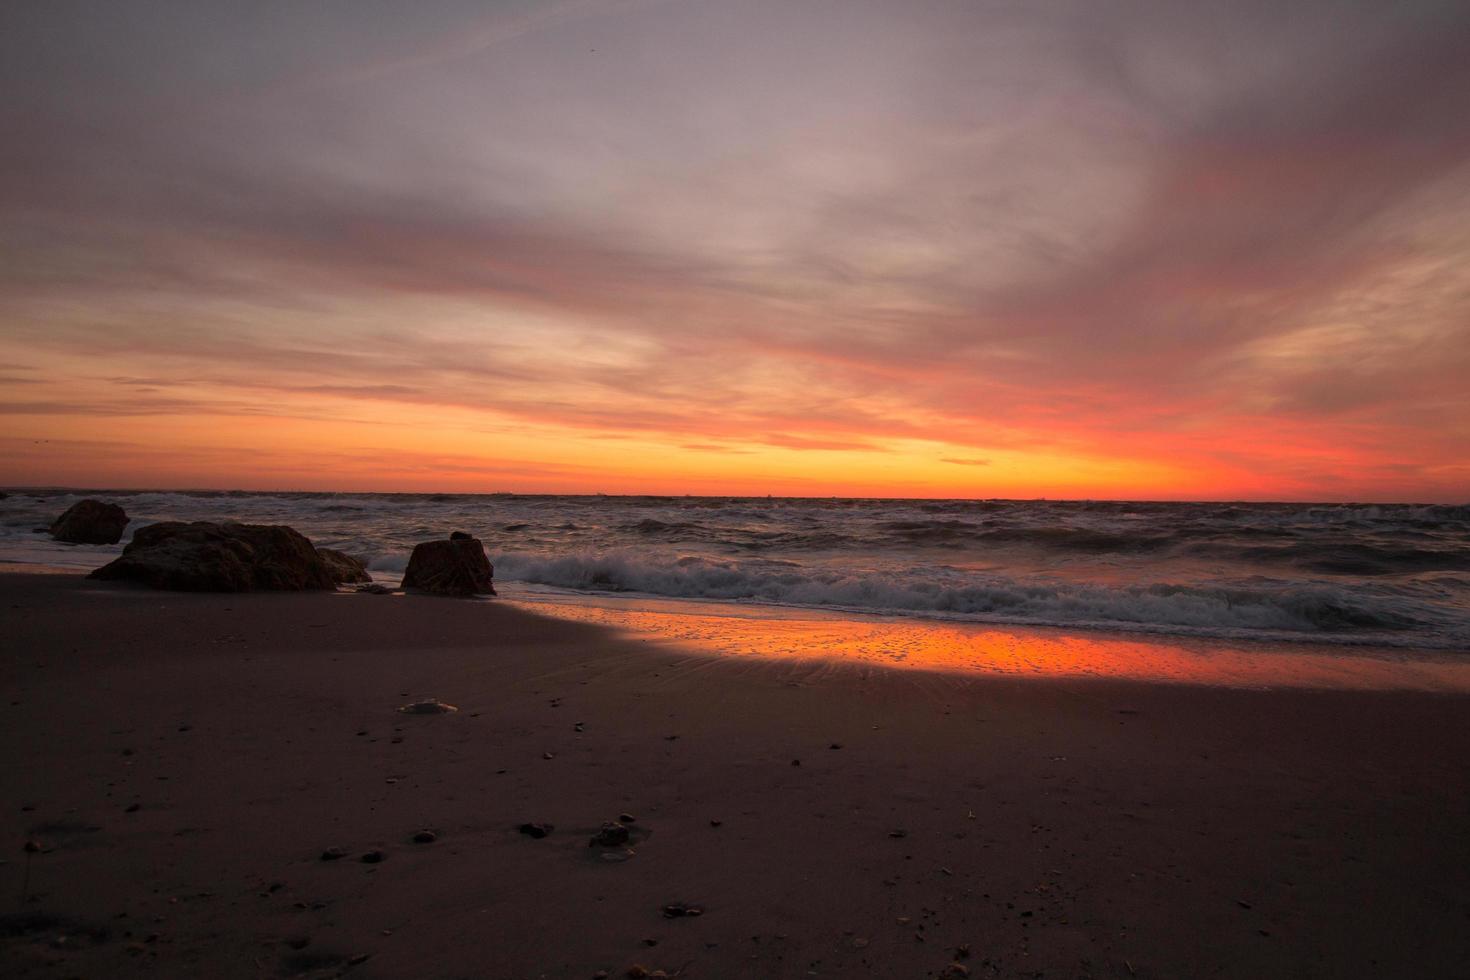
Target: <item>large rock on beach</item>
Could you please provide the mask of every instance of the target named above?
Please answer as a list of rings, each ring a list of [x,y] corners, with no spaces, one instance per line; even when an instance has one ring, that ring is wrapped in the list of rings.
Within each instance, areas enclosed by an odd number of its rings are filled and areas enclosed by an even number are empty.
[[[136,581],[160,589],[218,592],[328,590],[335,588],[334,572],[308,539],[289,527],[209,522],[162,522],[139,529],[118,559],[92,572],[89,578]]]
[[[317,553],[330,569],[335,582],[339,584],[351,584],[370,583],[372,580],[363,562],[338,550],[326,548],[316,548]]]
[[[68,543],[113,544],[119,541],[130,520],[121,506],[92,499],[84,499],[71,506],[50,525],[49,532],[54,539]]]
[[[455,532],[450,539],[425,542],[415,545],[400,587],[434,594],[455,596],[496,595],[492,582],[493,569],[479,540],[463,532]]]

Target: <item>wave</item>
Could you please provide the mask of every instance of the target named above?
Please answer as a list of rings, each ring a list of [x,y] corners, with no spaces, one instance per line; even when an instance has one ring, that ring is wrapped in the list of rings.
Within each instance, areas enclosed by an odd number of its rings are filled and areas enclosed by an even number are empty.
[[[496,574],[504,579],[583,591],[636,593],[677,598],[756,601],[770,604],[833,608],[874,613],[932,615],[985,621],[1222,635],[1439,646],[1464,642],[1462,638],[1431,635],[1443,615],[1428,605],[1407,597],[1373,596],[1325,585],[1250,586],[1134,585],[1112,587],[1100,584],[1020,581],[999,576],[971,576],[962,580],[716,560],[692,556],[658,561],[631,552],[544,556],[510,552],[495,556]]]
[[[1282,562],[1313,571],[1335,575],[1369,576],[1438,571],[1470,571],[1470,549],[1438,547],[1415,548],[1342,541],[1302,541],[1278,546],[1237,545],[1226,542],[1200,543],[1189,548],[1192,553],[1255,562]]]

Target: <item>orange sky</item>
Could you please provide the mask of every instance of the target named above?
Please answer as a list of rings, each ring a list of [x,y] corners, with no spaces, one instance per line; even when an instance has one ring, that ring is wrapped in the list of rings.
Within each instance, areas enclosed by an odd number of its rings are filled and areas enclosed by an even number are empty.
[[[155,24],[146,11],[27,9],[0,42],[9,99],[0,114],[0,351],[0,485],[914,496],[1466,501],[1470,484],[1470,25],[1463,4],[1430,2],[1345,12],[1340,4],[1240,2],[1057,4],[1042,11],[933,0],[789,3],[570,2],[422,5],[402,14],[332,2],[255,18],[234,5],[200,3]]]

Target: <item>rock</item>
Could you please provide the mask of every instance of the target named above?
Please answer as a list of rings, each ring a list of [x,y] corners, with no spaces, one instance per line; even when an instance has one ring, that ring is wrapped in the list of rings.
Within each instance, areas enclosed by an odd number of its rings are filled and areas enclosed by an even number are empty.
[[[626,844],[631,836],[628,829],[624,824],[613,822],[605,822],[590,840],[589,846],[614,847],[619,847]]]
[[[209,522],[162,522],[139,529],[118,559],[90,573],[92,579],[137,581],[155,588],[189,591],[272,591],[329,590],[335,587],[332,571],[308,539],[289,527]]]
[[[373,864],[380,863],[386,859],[386,853],[380,850],[370,850],[361,855],[360,860],[363,863]]]
[[[427,844],[437,842],[437,835],[434,831],[425,829],[415,833],[412,837],[412,842],[419,844]]]
[[[358,587],[357,592],[360,593],[376,595],[392,595],[394,590],[386,586],[376,583],[370,583]]]
[[[474,540],[473,536],[464,531],[453,531],[450,536],[450,541],[463,540]]]
[[[345,857],[347,853],[345,848],[334,846],[326,849],[320,854],[320,861],[332,861],[339,860]]]
[[[317,553],[329,568],[335,582],[339,584],[349,584],[370,583],[372,580],[363,562],[338,550],[318,547]]]
[[[415,715],[428,715],[452,713],[458,711],[458,707],[433,699],[426,699],[401,706],[396,710],[400,713]]]
[[[518,829],[521,834],[537,839],[542,839],[548,836],[555,827],[547,823],[534,823],[523,823]]]
[[[479,540],[467,535],[446,540],[423,542],[414,547],[401,584],[403,589],[412,589],[433,594],[455,596],[496,595],[492,582],[493,569]]]
[[[625,824],[633,824],[637,822],[636,817],[628,813],[621,813],[618,818],[618,822]]]
[[[104,544],[116,544],[130,521],[121,506],[92,499],[83,499],[69,508],[50,525],[49,532],[56,540],[69,543]]]

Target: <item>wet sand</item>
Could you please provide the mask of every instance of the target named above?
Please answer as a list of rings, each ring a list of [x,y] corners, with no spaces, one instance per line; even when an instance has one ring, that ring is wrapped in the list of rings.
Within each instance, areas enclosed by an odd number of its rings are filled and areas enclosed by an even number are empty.
[[[935,977],[957,962],[973,977],[1450,977],[1470,975],[1470,695],[1403,691],[1271,690],[893,668],[812,658],[720,657],[532,614],[503,603],[350,595],[187,596],[98,586],[75,576],[0,575],[0,840],[0,972],[7,976],[300,977],[618,977],[636,964],[689,977]],[[587,846],[595,829],[632,815],[632,853]],[[430,696],[459,706],[457,713],[404,716],[397,707]],[[664,905],[701,905],[699,917],[664,918]],[[517,831],[529,821],[555,825],[544,840]]]

